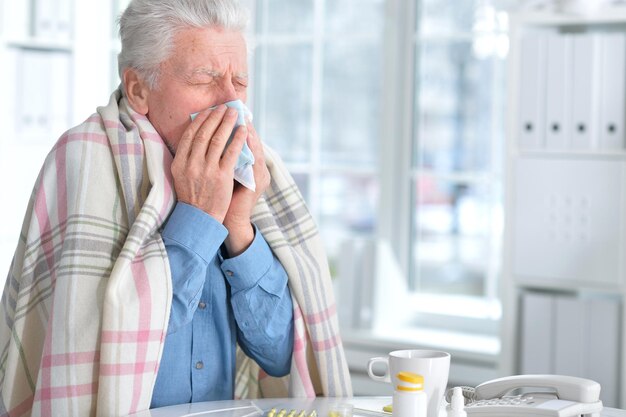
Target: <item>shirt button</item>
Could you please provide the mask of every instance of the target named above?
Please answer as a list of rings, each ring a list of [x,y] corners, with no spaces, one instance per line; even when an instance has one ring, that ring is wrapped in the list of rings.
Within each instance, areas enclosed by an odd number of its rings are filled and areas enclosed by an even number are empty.
[[[200,301],[198,305],[198,308],[202,310],[204,310],[206,307],[206,303],[202,301]]]
[[[227,275],[232,277],[234,275],[233,271],[229,270],[227,270],[226,273]]]
[[[203,369],[203,365],[204,366],[202,361],[198,361],[195,365],[195,368],[199,370]]]

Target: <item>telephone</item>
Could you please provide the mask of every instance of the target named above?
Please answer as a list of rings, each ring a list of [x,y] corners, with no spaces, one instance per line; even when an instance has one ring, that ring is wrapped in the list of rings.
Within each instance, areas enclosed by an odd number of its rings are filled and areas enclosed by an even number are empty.
[[[602,403],[599,399],[600,389],[600,384],[591,380],[576,377],[556,375],[519,375],[497,379],[480,384],[475,388],[463,387],[463,394],[466,400],[465,411],[469,417],[511,417],[516,416],[533,417],[537,416],[554,417],[599,417],[603,407]],[[537,392],[518,395],[505,395],[518,388],[547,388],[555,392]]]

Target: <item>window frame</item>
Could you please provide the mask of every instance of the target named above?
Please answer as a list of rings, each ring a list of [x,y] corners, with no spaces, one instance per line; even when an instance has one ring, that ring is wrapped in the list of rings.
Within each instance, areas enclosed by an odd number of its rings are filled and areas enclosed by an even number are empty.
[[[419,118],[417,74],[419,63],[416,58],[417,44],[420,40],[418,15],[421,5],[419,0],[412,1],[384,0],[385,11],[382,58],[385,63],[382,74],[381,120],[378,138],[379,159],[374,176],[378,178],[379,186],[378,208],[374,236],[377,242],[388,242],[396,258],[395,262],[407,283],[415,272],[412,254],[414,242],[413,226],[414,218],[415,190],[413,184],[419,172],[418,167],[413,166],[413,156],[416,151]],[[320,203],[321,179],[325,174],[340,173],[357,176],[370,175],[371,171],[362,167],[328,166],[321,161],[321,130],[324,59],[324,45],[330,37],[324,33],[324,0],[313,0],[313,34],[261,35],[256,33],[256,13],[261,3],[252,1],[250,7],[253,18],[248,29],[249,48],[254,54],[259,53],[259,46],[282,44],[304,44],[312,46],[312,94],[311,141],[308,150],[312,156],[309,161],[301,163],[285,163],[292,174],[301,174],[308,176],[308,205],[314,218],[319,219],[321,212]],[[455,312],[447,312],[431,308],[411,307],[409,321],[413,327],[431,327],[440,322],[452,330],[472,329],[487,335],[496,335],[500,316],[499,298],[493,278],[486,278],[488,297],[451,297],[450,301],[463,307]],[[249,103],[255,103],[255,91],[260,87],[255,83],[263,83],[263,74],[252,74],[252,83],[249,92]],[[410,306],[424,306],[424,295],[413,293],[408,297]],[[458,39],[471,40],[483,32],[472,32]],[[250,73],[256,71],[254,57],[250,56]],[[374,311],[385,309],[385,305],[375,305]],[[488,181],[493,185],[494,174],[490,172]],[[459,314],[459,310],[469,312],[471,307],[472,314]],[[265,132],[261,129],[259,133],[263,138]],[[485,178],[478,178],[478,182],[484,182]],[[372,277],[378,281],[385,277]],[[503,169],[498,175],[503,179]],[[482,320],[485,325],[475,325]],[[485,33],[496,34],[494,30]],[[449,40],[459,40],[453,36]]]
[[[258,34],[256,25],[258,17],[257,13],[267,13],[266,7],[267,1],[248,1],[246,5],[251,13],[251,19],[246,32],[248,41],[249,63],[249,72],[251,76],[251,84],[248,90],[248,103],[252,104],[251,109],[256,117],[264,118],[262,104],[258,110],[254,108],[256,91],[265,89],[267,70],[260,74],[256,74],[256,59],[259,53],[259,47],[271,45],[306,45],[312,47],[312,82],[309,88],[311,92],[311,139],[308,149],[310,160],[302,162],[291,162],[286,159],[285,164],[292,175],[303,175],[307,177],[308,183],[308,192],[305,196],[309,210],[315,220],[319,220],[322,212],[320,199],[322,178],[327,175],[343,174],[347,177],[379,179],[379,168],[377,164],[370,166],[359,165],[355,166],[344,163],[322,163],[322,129],[323,107],[324,49],[326,43],[335,40],[337,36],[325,33],[326,0],[311,0],[313,5],[313,32],[309,34]],[[369,41],[374,40],[373,36],[357,34],[341,39],[346,40]],[[261,127],[258,132],[261,138],[267,137],[265,129]],[[389,0],[383,0],[386,5]]]
[[[419,166],[413,166],[412,156],[419,151],[416,147],[419,139],[419,110],[418,79],[419,63],[416,54],[419,42],[433,39],[438,41],[471,40],[482,34],[498,35],[509,34],[500,30],[488,31],[475,31],[462,35],[421,35],[418,16],[422,2],[418,0],[407,2],[387,0],[387,20],[385,27],[386,74],[385,79],[384,120],[380,137],[384,138],[386,132],[395,136],[397,140],[389,141],[391,146],[381,146],[380,161],[381,190],[378,223],[378,239],[389,241],[397,258],[398,266],[404,273],[408,283],[416,274],[412,252],[415,244],[413,231],[415,195],[414,182],[422,172]],[[498,336],[501,317],[501,307],[498,283],[503,271],[499,266],[497,276],[485,276],[485,291],[483,297],[467,296],[435,296],[410,292],[408,304],[411,306],[409,324],[414,327],[436,327],[441,325],[454,331],[461,331],[469,329],[473,332],[494,336]],[[476,176],[463,172],[458,175],[464,184],[488,184],[493,193],[493,187],[502,186],[504,179],[504,166],[497,170],[492,166],[490,172]],[[454,311],[440,307],[443,303],[456,304]],[[497,261],[501,264],[502,250],[501,244]],[[496,148],[492,145],[489,152],[494,153]],[[433,175],[440,177],[440,173],[429,171]],[[506,76],[506,64],[501,70]],[[491,89],[496,88],[494,79]],[[497,127],[492,123],[492,132]],[[505,151],[504,143],[500,149]]]

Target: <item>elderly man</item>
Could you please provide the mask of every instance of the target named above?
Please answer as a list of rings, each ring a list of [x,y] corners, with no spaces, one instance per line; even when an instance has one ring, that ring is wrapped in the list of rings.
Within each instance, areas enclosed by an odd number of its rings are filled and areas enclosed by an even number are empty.
[[[120,19],[122,48],[119,59],[122,87],[112,95],[110,102],[82,124],[66,132],[51,151],[36,183],[3,295],[0,324],[1,374],[0,412],[9,415],[122,415],[155,406],[265,394],[308,396],[322,394],[334,396],[351,395],[351,387],[338,330],[328,269],[317,231],[291,178],[274,152],[262,145],[250,121],[241,123],[247,96],[247,55],[243,33],[247,16],[235,0],[133,0]],[[252,154],[255,163],[248,167],[253,185],[233,182],[243,151]]]

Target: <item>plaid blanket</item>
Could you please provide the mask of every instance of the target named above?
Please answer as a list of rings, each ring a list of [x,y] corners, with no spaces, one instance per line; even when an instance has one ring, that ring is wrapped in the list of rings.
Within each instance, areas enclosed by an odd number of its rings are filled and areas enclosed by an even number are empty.
[[[0,313],[0,416],[120,416],[149,408],[168,325],[172,288],[167,254],[159,230],[176,203],[170,171],[172,156],[148,119],[132,110],[118,89],[109,102],[83,123],[65,133],[48,155],[33,190],[18,245],[3,292]],[[339,335],[334,298],[326,259],[318,231],[295,184],[277,155],[266,147],[267,163],[273,180],[256,207],[252,217],[287,272],[294,305],[295,341],[290,375],[280,379],[269,377],[239,350],[235,393],[237,397],[274,396],[351,396],[351,384]]]

